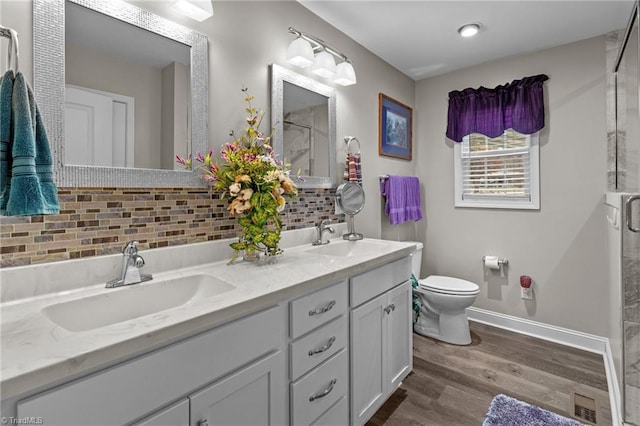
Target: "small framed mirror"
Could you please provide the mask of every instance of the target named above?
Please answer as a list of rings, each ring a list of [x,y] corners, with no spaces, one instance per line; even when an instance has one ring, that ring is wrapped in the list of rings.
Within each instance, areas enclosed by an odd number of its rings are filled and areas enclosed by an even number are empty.
[[[272,140],[273,147],[280,160],[290,165],[292,176],[299,188],[330,188],[336,186],[336,98],[335,89],[273,63],[271,67],[271,119],[273,131]]]

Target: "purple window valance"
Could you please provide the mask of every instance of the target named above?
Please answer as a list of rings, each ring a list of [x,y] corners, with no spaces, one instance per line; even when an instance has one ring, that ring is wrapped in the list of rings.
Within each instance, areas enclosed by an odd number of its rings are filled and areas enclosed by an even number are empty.
[[[456,142],[462,142],[463,137],[472,133],[481,133],[491,138],[498,137],[507,129],[511,128],[522,134],[532,134],[544,128],[544,119],[543,82],[548,80],[548,76],[541,74],[535,76],[523,78],[492,89],[481,87],[477,89],[468,88],[461,91],[453,91],[449,93],[448,123],[446,136]]]

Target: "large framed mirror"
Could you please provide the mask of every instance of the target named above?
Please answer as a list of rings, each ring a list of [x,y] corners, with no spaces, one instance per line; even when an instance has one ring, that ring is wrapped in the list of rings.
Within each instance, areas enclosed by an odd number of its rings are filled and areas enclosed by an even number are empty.
[[[175,162],[175,156],[187,157],[197,151],[206,152],[208,145],[207,121],[208,115],[208,49],[206,36],[120,0],[33,0],[34,42],[34,90],[53,150],[56,185],[63,187],[190,187],[203,185],[194,172]]]
[[[271,67],[271,118],[273,131],[272,145],[281,160],[290,164],[292,175],[299,188],[330,188],[336,186],[336,95],[334,89],[319,82],[273,63]]]

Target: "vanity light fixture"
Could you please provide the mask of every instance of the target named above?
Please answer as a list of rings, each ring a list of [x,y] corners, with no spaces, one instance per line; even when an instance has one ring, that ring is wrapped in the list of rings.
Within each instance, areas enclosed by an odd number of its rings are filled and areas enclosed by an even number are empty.
[[[313,73],[332,80],[337,84],[345,86],[356,84],[356,77],[354,68],[350,61],[345,55],[322,40],[314,36],[299,31],[289,26],[288,32],[297,36],[290,44],[287,50],[287,62],[302,68],[312,67],[311,69]],[[335,57],[342,61],[336,66]]]
[[[171,8],[186,16],[199,22],[201,22],[213,16],[213,9],[212,0],[179,0],[171,5]]]
[[[475,35],[479,32],[480,26],[477,24],[466,24],[458,29],[458,32],[461,36],[466,38],[471,37]]]

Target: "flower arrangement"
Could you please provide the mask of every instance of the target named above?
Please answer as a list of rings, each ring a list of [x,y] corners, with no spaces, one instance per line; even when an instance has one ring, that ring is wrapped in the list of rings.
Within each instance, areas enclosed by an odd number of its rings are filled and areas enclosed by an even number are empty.
[[[212,150],[206,156],[199,152],[195,156],[196,167],[201,173],[201,177],[216,190],[221,192],[223,199],[228,197],[229,201],[228,210],[232,216],[236,216],[242,230],[238,241],[229,245],[235,250],[231,262],[235,261],[240,251],[244,251],[246,259],[262,252],[269,256],[280,254],[282,250],[279,246],[282,221],[280,213],[285,209],[286,197],[296,197],[297,187],[289,176],[289,171],[285,165],[278,161],[270,143],[270,136],[266,136],[259,130],[265,111],[259,111],[251,104],[255,97],[248,95],[248,88],[242,88],[245,97],[248,128],[239,136],[233,131],[229,134],[234,140],[223,145],[220,152],[220,160],[213,160]],[[193,159],[177,156],[177,161],[187,168],[193,167]]]

